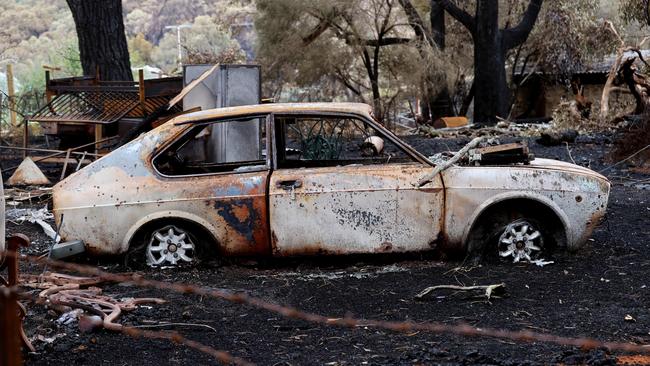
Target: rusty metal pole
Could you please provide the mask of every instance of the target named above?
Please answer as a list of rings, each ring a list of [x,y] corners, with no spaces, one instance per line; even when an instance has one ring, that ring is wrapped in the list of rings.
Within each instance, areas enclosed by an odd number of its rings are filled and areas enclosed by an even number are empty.
[[[22,365],[21,340],[20,337],[20,321],[18,315],[18,306],[16,293],[9,288],[4,287],[0,287],[0,366],[17,366]]]
[[[30,241],[28,237],[23,234],[18,233],[13,235],[7,239],[7,250],[10,255],[6,258],[7,262],[8,274],[8,282],[9,286],[16,286],[18,282],[18,272],[19,266],[18,262],[19,248],[23,247],[27,247],[30,245]]]

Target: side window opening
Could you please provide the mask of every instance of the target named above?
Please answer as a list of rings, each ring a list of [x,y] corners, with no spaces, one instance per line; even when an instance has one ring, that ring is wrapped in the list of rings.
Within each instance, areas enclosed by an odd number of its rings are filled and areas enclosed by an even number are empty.
[[[267,168],[265,116],[244,120],[222,121],[194,126],[154,158],[153,164],[160,173],[172,176],[208,174],[212,173],[250,171]]]
[[[406,162],[414,162],[410,156],[363,120],[351,117],[314,117],[276,116],[275,121],[278,164],[279,168],[290,168],[380,164]]]

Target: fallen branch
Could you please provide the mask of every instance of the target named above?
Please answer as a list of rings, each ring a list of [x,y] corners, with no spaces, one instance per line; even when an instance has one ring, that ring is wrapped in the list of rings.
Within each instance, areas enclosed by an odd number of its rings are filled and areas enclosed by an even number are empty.
[[[494,292],[498,290],[505,290],[505,286],[504,282],[499,284],[480,286],[468,286],[446,285],[440,285],[436,286],[428,287],[419,293],[414,297],[417,299],[422,299],[429,294],[434,291],[443,289],[461,291],[468,291],[483,290],[486,297],[489,302]]]
[[[218,333],[218,331],[213,327],[205,324],[193,323],[160,323],[158,324],[147,324],[132,326],[129,327],[132,328],[151,328],[174,327],[197,327],[210,329],[216,333]]]
[[[460,150],[456,152],[454,156],[442,164],[437,165],[432,172],[428,174],[423,177],[418,181],[417,186],[420,187],[432,181],[435,177],[437,175],[451,166],[455,164],[459,161],[472,149],[478,146],[486,137],[477,137],[471,141]]]

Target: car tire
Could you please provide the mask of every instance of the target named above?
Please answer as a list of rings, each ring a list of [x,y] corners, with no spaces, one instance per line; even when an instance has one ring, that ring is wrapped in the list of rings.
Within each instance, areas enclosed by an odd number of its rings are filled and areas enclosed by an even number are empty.
[[[496,211],[482,216],[473,229],[468,239],[468,259],[475,264],[482,261],[517,263],[523,261],[532,261],[548,257],[557,246],[561,239],[558,230],[558,221],[556,217],[547,212],[515,211],[510,209]]]
[[[206,258],[208,253],[206,240],[197,231],[195,226],[184,223],[160,221],[149,225],[135,237],[129,250],[125,257],[125,265],[132,268],[140,268],[146,266],[153,267],[176,266],[192,266],[196,265]]]

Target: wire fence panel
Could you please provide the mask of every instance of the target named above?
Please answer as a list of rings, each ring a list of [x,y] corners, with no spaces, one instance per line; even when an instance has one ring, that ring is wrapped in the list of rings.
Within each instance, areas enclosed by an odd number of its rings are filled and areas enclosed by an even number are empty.
[[[334,318],[303,311],[299,309],[271,302],[242,293],[181,283],[154,281],[135,274],[117,274],[106,272],[96,267],[65,262],[30,256],[21,256],[22,260],[49,266],[54,268],[76,272],[80,274],[95,276],[105,281],[131,284],[141,287],[175,292],[181,294],[189,294],[215,298],[272,312],[287,318],[300,320],[324,326],[351,328],[369,327],[403,333],[418,331],[442,334],[450,334],[465,337],[486,337],[509,340],[522,343],[543,342],[576,347],[586,350],[604,348],[615,351],[650,353],[650,347],[646,345],[620,342],[608,342],[590,338],[576,338],[523,330],[514,331],[490,328],[478,328],[465,324],[447,324],[436,322],[391,321],[377,320],[348,317]],[[219,351],[207,346],[183,338],[175,333],[165,332],[158,334],[143,332],[130,327],[123,327],[120,331],[131,336],[147,336],[172,340],[209,354],[222,362],[247,364],[246,361],[230,356],[226,351]]]

